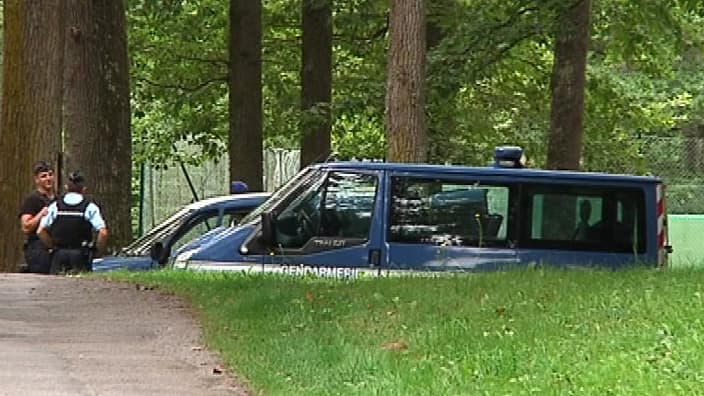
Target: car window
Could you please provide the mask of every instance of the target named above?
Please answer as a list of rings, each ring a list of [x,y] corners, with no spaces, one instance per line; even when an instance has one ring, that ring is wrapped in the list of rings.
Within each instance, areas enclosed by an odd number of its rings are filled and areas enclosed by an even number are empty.
[[[172,215],[145,234],[131,243],[123,249],[124,253],[130,255],[149,255],[150,249],[154,243],[162,241],[176,231],[191,216],[192,210],[187,208],[183,208]]]
[[[203,235],[214,228],[218,226],[218,214],[215,210],[199,216],[187,223],[173,242],[172,240],[171,251],[174,252],[187,243]]]

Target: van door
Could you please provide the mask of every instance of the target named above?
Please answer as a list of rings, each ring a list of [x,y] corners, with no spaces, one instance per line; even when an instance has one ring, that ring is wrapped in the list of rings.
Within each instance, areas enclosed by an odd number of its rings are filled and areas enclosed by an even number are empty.
[[[384,268],[391,270],[416,270],[461,271],[491,269],[516,263],[515,239],[514,214],[515,187],[489,180],[481,180],[464,176],[430,174],[426,175],[413,175],[399,173],[390,175],[389,182],[388,226]]]
[[[303,189],[274,209],[274,222],[272,254],[262,257],[263,263],[292,267],[314,267],[315,272],[328,272],[338,268],[368,268],[378,266],[381,259],[381,226],[372,224],[381,222],[380,182],[382,173],[378,171],[354,171],[330,170],[325,177]]]

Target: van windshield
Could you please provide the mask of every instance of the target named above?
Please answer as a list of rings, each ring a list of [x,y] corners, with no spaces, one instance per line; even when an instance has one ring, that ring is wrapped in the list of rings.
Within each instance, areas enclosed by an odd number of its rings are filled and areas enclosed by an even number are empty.
[[[328,172],[327,177],[317,177],[308,183],[300,184],[301,188],[294,191],[283,207],[277,207],[279,211],[276,218],[276,240],[281,249],[300,249],[312,239],[329,238],[346,241],[344,245],[349,246],[362,243],[368,239],[379,177],[375,174],[340,171],[336,170]]]
[[[305,186],[313,180],[318,180],[322,179],[323,171],[317,168],[311,168],[309,167],[302,170],[295,176],[288,181],[277,190],[263,203],[243,218],[239,224],[258,224],[261,218],[261,214],[270,211],[275,207],[283,200],[290,196],[292,192],[299,190]]]

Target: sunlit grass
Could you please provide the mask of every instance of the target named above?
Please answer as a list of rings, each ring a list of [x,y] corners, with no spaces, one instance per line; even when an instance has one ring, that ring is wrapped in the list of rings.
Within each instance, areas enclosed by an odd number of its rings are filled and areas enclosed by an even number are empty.
[[[642,268],[622,271],[569,271],[537,269],[434,278],[402,278],[347,281],[254,275],[165,271],[133,274],[119,273],[108,276],[151,284],[186,297],[201,311],[208,344],[219,351],[234,371],[247,378],[253,388],[265,395],[569,395],[690,395],[702,392],[704,381],[704,270],[685,269],[665,271]]]

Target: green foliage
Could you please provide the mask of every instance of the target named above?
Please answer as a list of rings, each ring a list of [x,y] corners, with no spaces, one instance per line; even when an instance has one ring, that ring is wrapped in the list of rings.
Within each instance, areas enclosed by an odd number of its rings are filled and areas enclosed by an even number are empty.
[[[549,80],[552,69],[552,43],[553,21],[565,2],[498,2],[468,1],[438,11],[445,35],[442,40],[430,53],[430,104],[433,160],[482,165],[490,160],[493,145],[510,143],[525,146],[533,166],[543,166],[545,158],[546,134],[549,128],[550,100]],[[644,1],[630,2],[614,0],[593,1],[592,51],[589,58],[585,126],[584,169],[634,173],[649,173],[648,160],[641,155],[636,137],[642,134],[673,134],[689,122],[701,119],[701,81],[698,70],[690,66],[700,62],[702,46],[701,12],[674,1],[663,3]]]
[[[386,35],[388,27],[386,2],[377,0],[354,0],[334,3],[334,44],[333,105],[333,125],[332,136],[333,148],[340,159],[361,158],[383,158],[385,154],[384,108],[386,75],[385,68]]]
[[[441,0],[428,3],[428,116],[431,140],[430,161],[482,165],[490,161],[494,145],[517,144],[526,147],[532,166],[543,167],[549,126],[553,39],[556,17],[571,3],[557,0],[514,0],[499,2],[488,0]],[[704,7],[696,0],[648,1],[592,0],[592,34],[586,97],[584,169],[633,173],[652,173],[651,158],[644,157],[637,137],[643,135],[675,136],[696,128],[704,116],[704,79],[700,65],[704,59]],[[228,131],[227,82],[228,2],[206,0],[196,3],[129,0],[130,46],[132,58],[135,158],[165,164],[180,156],[193,163],[225,152]],[[339,158],[382,158],[385,154],[384,113],[388,2],[380,0],[346,0],[334,2],[334,64],[332,116],[332,145]],[[297,148],[302,124],[316,115],[300,111],[300,0],[263,1],[264,127],[266,146]],[[189,153],[174,153],[172,143],[180,141],[193,143],[200,149]]]
[[[130,41],[132,60],[135,147],[136,160],[167,164],[176,159],[194,163],[225,153],[228,130],[227,69],[228,3],[212,0],[191,4],[178,4],[131,0],[130,5]],[[335,3],[335,52],[333,126],[333,140],[341,158],[383,156],[383,128],[386,7],[383,1],[361,0]],[[264,1],[263,75],[264,125],[266,146],[297,148],[300,135],[300,124],[306,116],[301,110],[300,93],[300,3],[292,0]],[[199,148],[195,153],[174,153],[172,144],[179,141],[189,142]]]
[[[302,116],[300,87],[301,43],[301,26],[300,3],[292,0],[263,1],[264,12],[263,67],[264,132],[267,146],[286,148],[298,148],[298,143],[300,136],[300,121]]]
[[[196,3],[182,2],[131,0],[129,4],[128,17],[130,54],[132,62],[133,131],[135,144],[135,158],[137,162],[149,161],[155,164],[168,164],[171,160],[178,159],[188,162],[197,162],[204,157],[213,156],[225,150],[224,142],[228,132],[227,83],[227,33],[228,15],[225,1],[207,0]],[[197,153],[174,153],[173,143],[183,141],[195,144],[201,150]]]
[[[696,395],[704,379],[700,354],[704,345],[702,320],[704,271],[686,269],[666,271],[639,268],[620,271],[581,271],[533,269],[466,276],[410,277],[346,281],[225,273],[201,273],[166,271],[132,274],[114,274],[110,277],[158,285],[162,290],[186,297],[200,311],[209,347],[219,350],[225,361],[259,393],[270,395],[367,395],[374,394],[407,395],[499,394],[584,395]]]

